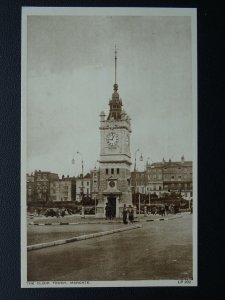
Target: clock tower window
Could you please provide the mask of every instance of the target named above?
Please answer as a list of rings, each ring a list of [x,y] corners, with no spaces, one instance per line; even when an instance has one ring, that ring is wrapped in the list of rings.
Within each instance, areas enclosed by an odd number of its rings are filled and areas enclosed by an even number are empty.
[[[117,174],[119,174],[119,168],[117,168]]]
[[[114,169],[112,167],[111,172],[111,174],[114,174]]]
[[[108,169],[106,169],[106,174],[108,174]]]

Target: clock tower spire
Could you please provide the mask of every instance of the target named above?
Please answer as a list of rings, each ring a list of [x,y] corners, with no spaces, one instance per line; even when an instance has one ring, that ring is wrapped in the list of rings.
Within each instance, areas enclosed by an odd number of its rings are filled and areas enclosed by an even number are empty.
[[[117,120],[121,119],[122,105],[122,101],[119,97],[118,89],[117,78],[117,49],[115,44],[115,46],[115,82],[113,86],[114,91],[112,95],[112,99],[110,99],[109,103],[110,109],[109,114],[107,119],[109,120],[112,119]]]
[[[122,101],[119,97],[117,79],[117,49],[115,45],[115,81],[113,87],[113,93],[111,98],[109,101],[109,111],[107,117],[103,110],[100,114],[100,148],[99,171],[99,179],[98,202],[96,209],[96,217],[105,217],[105,209],[106,205],[111,206],[112,218],[120,217],[123,209],[124,205],[132,206],[132,199],[130,179],[131,178],[130,169],[131,161],[130,144],[131,124],[129,115],[122,108]]]

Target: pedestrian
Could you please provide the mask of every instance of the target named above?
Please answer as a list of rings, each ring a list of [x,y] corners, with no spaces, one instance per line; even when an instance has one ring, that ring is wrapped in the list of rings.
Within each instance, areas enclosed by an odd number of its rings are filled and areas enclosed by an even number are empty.
[[[165,208],[165,215],[168,215],[168,205],[166,203]]]
[[[106,203],[105,210],[105,219],[108,220],[109,218],[109,205],[110,204]]]
[[[61,215],[63,218],[65,215],[65,210],[66,209],[62,208]]]
[[[134,219],[134,211],[132,207],[131,206],[130,204],[129,206],[129,217],[128,218],[130,223],[133,223]]]
[[[124,204],[122,215],[123,215],[123,224],[127,224],[128,223],[127,220],[127,216],[128,212],[127,211],[126,204]]]

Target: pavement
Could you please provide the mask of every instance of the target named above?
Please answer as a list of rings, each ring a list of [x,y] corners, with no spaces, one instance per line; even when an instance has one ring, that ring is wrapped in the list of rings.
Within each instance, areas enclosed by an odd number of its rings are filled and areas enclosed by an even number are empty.
[[[128,226],[116,229],[105,231],[89,234],[77,236],[70,238],[61,240],[53,241],[45,243],[41,243],[27,246],[27,249],[28,251],[41,249],[43,248],[55,246],[73,242],[78,241],[84,240],[97,237],[111,234],[134,229],[140,228],[143,226],[139,224],[139,225]]]
[[[93,238],[104,235],[121,232],[121,231],[140,228],[142,225],[140,224],[144,222],[159,221],[167,221],[176,219],[181,218],[188,213],[181,213],[183,214],[169,215],[165,216],[151,215],[145,216],[143,215],[138,218],[137,217],[133,223],[128,223],[128,226],[124,227],[125,225],[123,224],[121,219],[110,220],[96,219],[95,220],[91,219],[83,221],[79,219],[75,222],[67,222],[66,218],[62,221],[58,222],[58,218],[52,218],[53,220],[49,222],[40,221],[39,217],[37,221],[28,222],[28,244],[27,249],[28,251],[35,250],[60,245],[71,242],[80,241],[80,240]],[[49,231],[31,230],[29,227],[33,225],[38,226],[53,226],[57,229]],[[64,226],[67,225],[71,228],[75,228],[70,225],[77,225],[78,228],[75,231],[71,230],[59,230],[58,227],[62,225]],[[108,225],[103,227],[101,226],[97,228],[95,225]],[[92,225],[91,229],[84,225]],[[118,225],[119,223],[123,227],[114,226],[112,225]],[[71,220],[72,216],[68,216]],[[93,233],[93,228],[96,230]],[[114,228],[109,228],[112,226]],[[46,216],[44,219],[46,220]],[[61,238],[63,235],[63,239]]]
[[[142,227],[135,230],[119,231],[115,234],[101,235],[88,239],[83,239],[78,242],[71,242],[52,247],[45,248],[34,251],[28,251],[27,255],[28,281],[54,281],[87,280],[91,281],[100,280],[130,280],[171,279],[192,279],[192,214],[183,214],[177,215],[169,215],[167,220],[163,222],[147,222],[148,219],[158,220],[159,216],[151,216],[140,218],[140,224]],[[60,230],[63,237],[70,230],[72,235],[77,229],[88,228],[93,231],[97,228],[121,227],[121,224],[90,224],[82,225],[74,225],[63,226],[28,226],[31,230],[35,230],[37,237],[42,231],[52,233],[53,229],[56,231]]]

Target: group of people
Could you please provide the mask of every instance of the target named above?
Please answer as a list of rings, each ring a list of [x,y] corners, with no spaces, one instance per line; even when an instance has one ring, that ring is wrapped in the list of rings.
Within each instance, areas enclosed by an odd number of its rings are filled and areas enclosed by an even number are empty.
[[[125,203],[124,205],[122,215],[123,217],[123,222],[124,224],[133,223],[134,221],[134,211],[132,207],[131,206],[130,204],[128,208],[127,208]]]
[[[134,221],[134,211],[130,204],[128,208],[127,207],[125,203],[123,209],[122,213],[123,221],[124,224],[133,223]],[[106,203],[105,210],[105,216],[106,220],[110,220],[114,219],[115,215],[114,216],[113,211],[111,205],[108,203]]]

